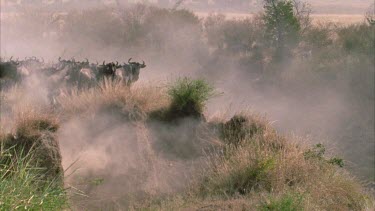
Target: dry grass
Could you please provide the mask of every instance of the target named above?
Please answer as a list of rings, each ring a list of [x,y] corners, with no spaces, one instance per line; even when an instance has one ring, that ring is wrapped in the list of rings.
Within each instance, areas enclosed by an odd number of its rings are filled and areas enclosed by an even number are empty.
[[[24,87],[19,86],[15,86],[5,92],[3,90],[0,94],[0,99],[1,103],[0,110],[0,129],[5,132],[9,132],[17,127],[25,121],[29,119],[40,119],[38,118],[47,119],[52,119],[57,120],[56,117],[52,117],[54,112],[52,108],[42,99],[38,98],[26,91]]]
[[[366,195],[359,183],[345,171],[327,162],[326,158],[314,157],[307,157],[305,153],[309,150],[303,138],[292,136],[282,136],[275,131],[270,123],[262,116],[249,112],[243,112],[228,120],[218,117],[211,120],[208,125],[214,126],[215,132],[223,141],[214,151],[207,154],[205,168],[201,174],[192,176],[193,183],[188,193],[165,200],[146,202],[134,207],[134,209],[167,210],[216,210],[220,209],[237,210],[270,210],[274,207],[282,206],[289,210],[370,210],[374,207],[372,199]],[[38,136],[34,131],[45,130],[56,130],[59,121],[80,115],[85,116],[92,116],[110,107],[115,112],[141,115],[138,123],[136,135],[140,146],[139,150],[138,169],[149,173],[152,179],[146,183],[151,196],[158,197],[157,192],[162,187],[168,187],[170,180],[164,182],[163,177],[177,175],[180,167],[174,169],[168,165],[168,160],[158,159],[148,139],[152,138],[148,127],[144,122],[150,113],[170,107],[170,101],[165,88],[145,85],[139,85],[129,88],[120,83],[105,79],[98,87],[82,91],[74,90],[69,94],[58,96],[58,102],[60,107],[56,110],[47,110],[35,109],[35,105],[21,106],[10,116],[14,117],[14,134],[24,134],[28,137]],[[22,95],[16,89],[2,96],[14,105]],[[143,180],[139,175],[134,181]],[[57,119],[56,112],[61,119]],[[171,133],[175,133],[172,126]],[[182,169],[190,166],[181,166]]]
[[[312,158],[308,159],[305,155],[308,149],[301,138],[280,136],[264,119],[250,116],[249,122],[257,123],[259,128],[264,130],[257,130],[256,134],[251,134],[252,126],[239,146],[228,145],[222,152],[210,157],[209,162],[210,167],[204,171],[203,180],[199,180],[194,186],[186,198],[176,198],[157,206],[162,210],[187,208],[185,210],[192,210],[201,209],[205,210],[230,209],[239,210],[243,209],[250,210],[273,210],[269,207],[287,206],[287,210],[371,210],[374,201],[364,193],[358,182],[343,170],[328,163],[326,159]]]
[[[98,87],[82,91],[74,90],[69,94],[60,95],[57,99],[58,103],[61,107],[62,116],[69,116],[79,114],[81,115],[94,114],[102,108],[110,106],[115,106],[128,111],[137,110],[145,114],[159,109],[165,107],[169,104],[169,99],[162,88],[153,86],[138,86],[130,88],[119,82],[105,79],[100,84]]]

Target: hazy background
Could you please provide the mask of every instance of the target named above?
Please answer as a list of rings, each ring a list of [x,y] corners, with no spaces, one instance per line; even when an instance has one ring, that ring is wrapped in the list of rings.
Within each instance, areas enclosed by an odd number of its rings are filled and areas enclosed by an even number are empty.
[[[62,10],[60,9],[85,8],[94,7],[100,5],[107,5],[105,6],[121,4],[122,5],[134,3],[145,3],[171,8],[176,5],[177,0],[78,0],[4,0],[0,0],[4,10],[13,10],[22,5],[23,6],[45,7],[51,9]],[[185,0],[180,5],[180,7],[193,10],[199,12],[223,12],[249,13],[259,12],[262,8],[262,0]],[[314,9],[313,12],[319,14],[362,14],[365,9],[374,1],[370,0],[306,0],[306,2],[310,3]],[[66,8],[60,8],[62,4]]]
[[[374,180],[374,73],[373,52],[370,45],[374,38],[374,34],[359,27],[341,28],[340,24],[347,25],[341,18],[346,17],[350,23],[364,24],[364,14],[372,2],[371,0],[323,1],[310,1],[313,13],[318,14],[345,15],[343,16],[323,16],[339,19],[340,25],[316,24],[304,37],[309,47],[293,47],[302,51],[313,50],[312,57],[305,60],[297,53],[293,56],[285,58],[281,63],[266,62],[270,59],[269,51],[262,33],[262,24],[258,23],[256,18],[242,20],[248,16],[243,13],[255,13],[261,11],[260,1],[186,1],[178,7],[200,12],[198,17],[186,11],[178,12],[156,9],[152,4],[172,9],[175,1],[141,1],[147,5],[131,4],[135,1],[36,1],[9,1],[1,0],[1,58],[23,58],[27,56],[44,57],[46,61],[56,62],[58,57],[68,58],[75,57],[78,61],[87,58],[92,62],[113,61],[126,62],[131,56],[136,60],[145,60],[147,69],[142,69],[139,83],[150,81],[164,86],[177,77],[183,76],[202,77],[208,79],[222,95],[210,101],[207,107],[208,116],[224,110],[229,115],[248,108],[260,113],[265,113],[268,117],[281,132],[309,136],[313,143],[325,143],[349,161],[348,165],[358,177]],[[208,14],[212,12],[228,13],[227,18]],[[345,39],[357,44],[348,47]],[[256,57],[258,48],[261,49],[261,58]],[[232,19],[238,17],[232,13],[238,13],[242,19]],[[62,147],[70,142],[61,142]],[[206,16],[211,17],[211,22],[207,21]],[[370,41],[364,44],[360,40]]]

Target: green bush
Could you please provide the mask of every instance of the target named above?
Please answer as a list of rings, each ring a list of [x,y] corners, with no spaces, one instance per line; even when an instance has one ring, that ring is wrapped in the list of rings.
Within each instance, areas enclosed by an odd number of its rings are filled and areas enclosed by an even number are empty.
[[[316,145],[310,149],[307,150],[304,154],[305,159],[315,159],[323,161],[329,164],[335,165],[342,168],[343,166],[344,168],[344,161],[342,158],[334,157],[328,159],[324,157],[326,150],[324,145],[322,144],[318,144]]]
[[[0,210],[62,210],[68,207],[66,194],[62,187],[56,187],[53,180],[50,182],[40,181],[40,176],[42,169],[33,167],[33,152],[27,153],[19,152],[12,149],[5,150],[1,149],[0,152],[0,160],[17,155],[17,159],[11,159],[11,162],[0,162]]]
[[[199,187],[199,194],[204,198],[210,196],[221,197],[225,197],[239,195],[246,195],[252,192],[263,191],[263,190],[270,191],[272,187],[272,182],[270,179],[270,172],[274,170],[277,164],[276,158],[250,158],[246,156],[234,155],[237,151],[233,151],[232,155],[228,155],[223,159],[221,164],[215,166],[215,170],[213,171],[205,177]]]
[[[248,193],[252,190],[261,187],[268,189],[269,183],[267,176],[268,171],[274,168],[276,161],[270,158],[270,159],[256,161],[254,166],[248,166],[244,168],[238,169],[238,171],[234,171],[225,181],[221,186],[222,190],[227,194],[232,195],[238,193],[243,195]]]
[[[271,211],[275,210],[280,211],[298,211],[303,210],[302,203],[303,197],[297,194],[285,194],[287,195],[283,195],[281,198],[277,199],[271,198],[270,202],[266,204],[265,204],[259,209],[262,211]]]
[[[181,117],[190,116],[201,116],[206,102],[209,98],[213,97],[215,93],[213,87],[204,80],[200,79],[196,80],[184,77],[186,78],[179,79],[173,84],[168,88],[168,93],[172,99],[172,103],[171,105],[170,112],[175,116]]]
[[[320,160],[321,158],[322,160],[326,150],[324,145],[319,143],[320,144],[317,144],[313,147],[310,149],[309,149],[304,153],[305,159],[316,158]]]
[[[294,11],[294,2],[287,0],[266,0],[264,7],[265,11],[263,17],[265,23],[266,29],[266,34],[270,41],[272,46],[275,46],[277,51],[281,54],[277,56],[282,56],[285,52],[284,51],[287,45],[295,45],[299,39],[299,35],[301,27],[298,19]]]

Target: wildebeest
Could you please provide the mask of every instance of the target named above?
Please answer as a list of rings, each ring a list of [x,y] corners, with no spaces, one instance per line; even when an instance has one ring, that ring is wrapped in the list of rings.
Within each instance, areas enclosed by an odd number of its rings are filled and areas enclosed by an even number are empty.
[[[66,70],[65,76],[64,79],[65,80],[67,84],[71,85],[76,86],[79,88],[85,87],[82,85],[87,82],[90,77],[90,72],[94,72],[90,69],[90,65],[88,61],[84,62],[75,61],[74,57],[70,60],[65,60],[59,61],[65,63],[64,70]]]
[[[116,68],[116,64],[112,62],[110,62],[106,64],[104,60],[103,63],[104,64],[96,66],[96,77],[98,81],[101,80],[106,77],[109,78],[114,79],[115,77]]]
[[[74,65],[73,65],[68,73],[68,81],[73,82],[75,82],[78,88],[88,88],[96,85],[98,81],[99,81],[105,78],[115,79],[116,64],[112,62],[108,63],[103,62],[103,64],[101,65],[90,64],[88,60],[86,58],[86,62],[74,62]]]
[[[9,60],[10,61],[1,61],[0,64],[0,78],[4,79],[8,79],[17,81],[19,78],[19,74],[17,70],[18,66],[20,63],[17,61],[12,60],[12,56]]]
[[[0,77],[2,85],[16,83],[33,75],[38,78],[43,77],[49,82],[45,85],[50,89],[56,89],[59,87],[66,87],[73,86],[79,88],[89,88],[97,85],[97,83],[105,78],[108,78],[112,80],[119,80],[128,86],[135,82],[139,79],[140,69],[146,67],[144,60],[142,63],[136,62],[132,62],[130,57],[127,63],[119,64],[119,62],[112,62],[106,63],[105,61],[101,64],[90,63],[88,59],[84,61],[77,61],[73,58],[69,59],[65,59],[59,58],[57,63],[53,64],[48,63],[44,63],[44,59],[40,60],[35,57],[27,57],[21,61],[10,58],[8,61],[0,60]]]
[[[133,83],[137,81],[139,78],[140,70],[141,68],[145,68],[146,66],[144,60],[142,64],[137,62],[131,62],[132,57],[128,60],[128,64],[124,63],[123,65],[117,66],[116,72],[115,73],[117,78],[124,82],[127,86],[129,86]]]
[[[50,78],[54,81],[59,81],[64,84],[77,87],[78,89],[84,88],[88,88],[93,86],[100,80],[106,76],[114,77],[114,64],[110,63],[106,64],[104,61],[102,65],[95,64],[91,64],[88,60],[80,62],[75,60],[74,58],[67,60],[59,58],[59,62],[52,68],[53,73]]]
[[[95,85],[97,81],[94,67],[89,64],[88,60],[87,59],[87,63],[83,64],[83,65],[79,71],[78,86],[80,88],[90,87]]]
[[[2,81],[1,83],[4,87],[5,85],[7,86],[20,81],[24,79],[29,76],[36,71],[41,69],[44,65],[44,61],[41,61],[36,58],[37,57],[25,58],[25,60],[19,61],[18,59],[15,61],[12,56],[8,61],[1,61],[0,64],[0,78]]]

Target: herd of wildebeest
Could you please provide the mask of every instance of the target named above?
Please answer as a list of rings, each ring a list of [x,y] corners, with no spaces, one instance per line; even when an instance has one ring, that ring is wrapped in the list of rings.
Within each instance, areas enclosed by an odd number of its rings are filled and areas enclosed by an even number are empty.
[[[40,79],[46,82],[51,97],[52,97],[60,92],[62,88],[71,87],[75,87],[79,89],[94,87],[102,80],[105,78],[112,80],[116,80],[128,86],[135,82],[139,79],[140,69],[146,67],[144,60],[142,63],[136,62],[131,62],[132,58],[121,64],[118,62],[111,62],[107,63],[104,61],[100,65],[98,62],[94,63],[90,63],[88,59],[84,61],[77,61],[73,58],[68,60],[60,58],[55,63],[45,62],[43,58],[39,59],[35,57],[28,57],[23,60],[17,59],[13,61],[12,56],[9,60],[0,59],[0,86],[2,90],[4,90],[19,82],[26,80],[32,76],[36,76]]]

